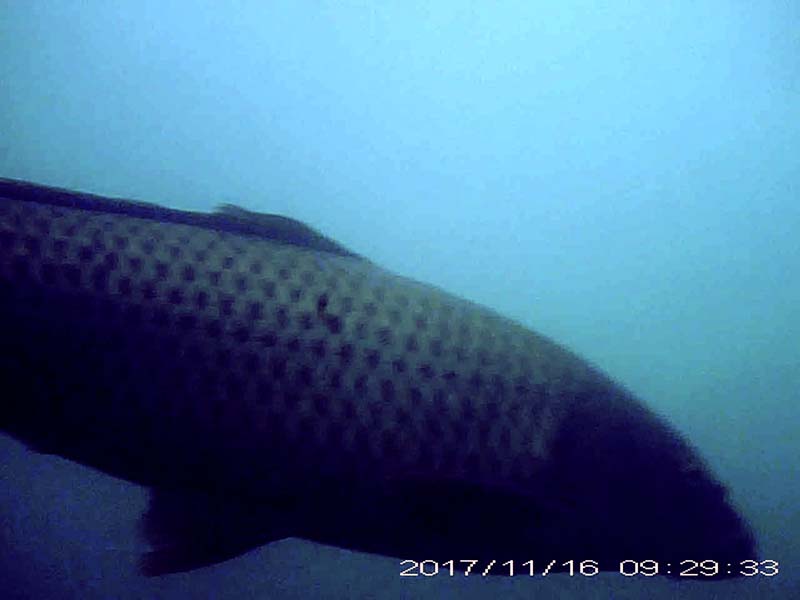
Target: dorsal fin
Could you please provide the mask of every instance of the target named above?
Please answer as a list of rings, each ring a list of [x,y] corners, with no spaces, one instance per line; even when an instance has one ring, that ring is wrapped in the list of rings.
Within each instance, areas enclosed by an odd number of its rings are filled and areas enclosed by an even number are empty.
[[[250,211],[233,205],[223,205],[215,213],[199,212],[173,209],[154,204],[132,200],[107,197],[11,179],[0,178],[0,199],[34,202],[90,211],[124,215],[138,218],[183,224],[262,238],[281,243],[356,258],[360,256],[301,222],[287,217]]]
[[[242,229],[278,242],[289,244],[345,256],[357,257],[359,256],[335,241],[325,236],[311,227],[297,220],[279,215],[251,211],[232,204],[222,204],[214,214],[220,222],[237,225]]]

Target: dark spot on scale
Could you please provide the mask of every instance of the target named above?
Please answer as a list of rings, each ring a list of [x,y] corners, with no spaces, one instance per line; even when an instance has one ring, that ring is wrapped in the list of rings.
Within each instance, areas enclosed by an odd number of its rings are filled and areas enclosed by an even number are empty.
[[[197,309],[204,310],[208,305],[208,294],[203,290],[199,290],[195,296],[195,300],[194,302]]]
[[[228,369],[231,365],[231,350],[225,347],[221,347],[217,352],[216,357],[216,366],[223,369]]]
[[[297,373],[298,381],[302,384],[307,386],[311,384],[313,379],[313,372],[311,368],[305,365],[300,367]]]
[[[437,339],[433,339],[430,343],[430,351],[433,356],[437,357],[441,356],[442,352],[442,344],[441,340]]]
[[[495,397],[502,396],[505,392],[505,383],[502,377],[498,374],[494,374],[490,376],[489,384]]]
[[[276,310],[276,319],[277,323],[280,328],[286,328],[289,322],[288,312],[285,307],[279,306]]]
[[[381,383],[381,396],[384,401],[389,401],[394,399],[395,394],[395,390],[394,385],[392,381],[385,378]]]
[[[334,315],[327,315],[325,319],[325,323],[329,331],[333,334],[337,334],[341,332],[342,325],[339,317]]]
[[[278,357],[273,357],[270,361],[270,370],[274,379],[281,379],[285,375],[286,369],[286,362],[284,358]]]
[[[364,310],[367,316],[373,316],[378,313],[377,312],[377,307],[374,303],[370,302],[369,302],[364,305]]]
[[[178,305],[182,304],[184,299],[182,291],[178,288],[172,288],[168,294],[168,302],[174,305]]]
[[[440,438],[444,433],[442,425],[438,418],[435,416],[431,416],[426,419],[424,424],[424,428],[427,434],[436,439]]]
[[[432,366],[427,363],[423,363],[418,367],[418,371],[425,379],[430,379],[434,376],[435,372]]]
[[[234,338],[237,343],[243,344],[247,342],[250,338],[250,332],[248,328],[244,325],[240,325],[235,328],[233,334]]]
[[[412,387],[412,388],[408,390],[408,396],[411,401],[411,406],[418,407],[422,405],[422,393],[419,388]]]
[[[371,451],[369,435],[365,429],[357,429],[353,436],[353,446],[356,454],[369,456]],[[351,407],[349,404],[345,406],[345,418],[347,422],[351,421],[355,416],[355,407]]]
[[[240,275],[235,278],[234,284],[238,292],[245,292],[248,288],[248,283],[246,277]]]
[[[159,280],[165,280],[169,275],[169,266],[165,263],[161,261],[157,261],[155,265],[156,275]]]
[[[303,295],[303,293],[302,289],[298,288],[293,288],[290,292],[290,301],[294,303],[295,303],[299,302]]]
[[[439,389],[433,391],[433,397],[431,401],[436,412],[443,414],[447,412],[447,398],[443,390],[437,390]]]
[[[50,263],[43,263],[41,266],[41,274],[42,282],[46,285],[51,285],[55,282],[57,270],[54,264]]]
[[[92,288],[97,292],[103,292],[106,290],[108,281],[108,270],[104,267],[100,265],[97,265],[93,268],[91,276]]]
[[[427,321],[424,317],[420,316],[416,316],[414,319],[414,322],[416,329],[420,330],[424,330],[427,326]]]
[[[324,339],[317,339],[312,341],[310,347],[313,354],[318,358],[324,358],[326,351],[326,343]]]
[[[392,365],[394,372],[398,373],[402,373],[406,371],[407,367],[406,363],[401,357],[392,361]]]
[[[141,257],[133,256],[128,259],[129,266],[130,270],[134,273],[138,273],[141,271],[143,264]]]
[[[447,371],[442,374],[442,377],[445,381],[450,382],[454,382],[457,378],[457,374],[453,371]]]
[[[475,401],[473,397],[469,395],[465,395],[465,396],[461,398],[460,406],[462,413],[463,417],[468,420],[471,420],[475,418],[477,410]]]
[[[65,265],[62,270],[64,277],[65,281],[70,285],[74,287],[78,287],[81,283],[81,271],[77,266],[73,265]]]
[[[166,310],[162,307],[157,307],[154,312],[152,321],[157,327],[164,328],[168,327],[170,322],[169,315]]]
[[[23,280],[27,280],[29,276],[29,269],[27,261],[24,257],[17,256],[12,259],[12,263],[11,265],[13,277],[17,279]]]
[[[262,406],[269,404],[273,396],[274,388],[271,382],[266,379],[259,379],[256,388],[256,392],[255,399],[258,404]]]
[[[395,456],[399,453],[400,443],[396,434],[390,430],[384,430],[381,434],[381,452],[387,456]]]
[[[220,320],[215,319],[208,322],[206,326],[206,332],[209,337],[213,339],[219,338],[222,332],[222,326]]]
[[[377,329],[377,336],[379,343],[383,346],[389,346],[392,342],[392,334],[391,329],[384,327]]]
[[[212,422],[219,423],[225,416],[225,408],[224,403],[221,398],[215,398],[211,404],[211,410],[210,412]]]
[[[144,240],[141,244],[141,248],[145,255],[152,255],[155,250],[155,243],[151,240]]]
[[[341,345],[337,353],[341,361],[345,366],[351,363],[354,354],[354,350],[352,345],[346,343]]]
[[[110,270],[114,270],[118,267],[119,263],[119,258],[117,254],[113,252],[108,252],[104,257],[104,263],[106,267]]]
[[[129,243],[128,238],[120,235],[113,236],[113,245],[115,249],[120,250],[124,250],[128,247]]]
[[[218,287],[221,281],[221,271],[210,271],[208,274],[209,283],[213,286]]]
[[[196,327],[197,320],[195,316],[191,314],[187,313],[188,314],[182,314],[177,318],[176,325],[179,330],[183,332],[188,332],[192,330]]]
[[[305,285],[309,287],[313,285],[315,281],[315,277],[313,273],[309,271],[303,271],[300,276],[301,282]]]
[[[517,395],[526,395],[530,390],[530,383],[525,377],[521,376],[515,379],[515,384],[514,388]]]
[[[245,387],[243,381],[239,378],[233,375],[228,375],[226,379],[226,392],[229,399],[240,399],[244,393],[244,389]]]
[[[255,261],[250,264],[249,269],[250,273],[256,275],[258,275],[262,273],[263,269],[263,264],[259,261]]]
[[[259,341],[263,346],[268,347],[273,347],[277,345],[278,339],[275,333],[270,331],[267,331],[259,336]]]
[[[263,314],[263,305],[259,302],[251,302],[248,307],[248,315],[251,320],[256,321],[261,319]]]
[[[40,239],[32,236],[25,236],[24,241],[24,246],[28,253],[32,256],[39,256],[41,249],[41,244]]]
[[[282,280],[287,281],[290,277],[290,272],[287,268],[283,267],[279,269],[278,273],[278,277]]]
[[[368,381],[367,377],[365,375],[361,375],[356,378],[354,385],[355,392],[360,393],[364,393],[367,391]]]
[[[412,335],[407,336],[406,345],[406,350],[409,352],[416,352],[419,348],[418,342],[416,336]]]
[[[178,350],[178,344],[174,336],[170,335],[164,335],[159,341],[159,358],[164,359],[173,356]],[[170,376],[166,373],[162,373],[161,376]]]
[[[380,353],[376,350],[366,350],[366,362],[367,366],[371,369],[375,369],[380,363]]]
[[[142,320],[142,306],[137,304],[131,304],[124,308],[124,313],[123,318],[126,323],[130,326],[137,326]]]
[[[288,341],[287,345],[287,349],[291,352],[299,352],[301,348],[301,342],[297,337],[293,337]]]
[[[15,244],[16,239],[16,235],[11,231],[4,230],[0,232],[0,248],[6,250],[10,250]]]
[[[313,322],[311,314],[307,312],[303,312],[300,316],[300,320],[299,318],[301,328],[305,330],[310,330],[313,326]]]
[[[498,444],[500,448],[505,449],[509,448],[511,444],[511,439],[510,430],[506,427],[501,429],[499,437]]]
[[[181,276],[184,282],[189,282],[194,281],[196,276],[195,274],[195,270],[192,265],[186,264],[182,270]]]
[[[481,388],[483,384],[483,379],[480,373],[476,371],[471,375],[469,379],[469,383],[472,388],[477,389]]]
[[[37,217],[34,221],[34,226],[40,233],[47,234],[50,232],[50,221],[47,219],[41,217]]]
[[[222,268],[225,269],[231,269],[233,266],[234,262],[234,258],[230,256],[227,256],[223,258],[222,264]]]
[[[267,298],[274,298],[275,294],[276,285],[274,281],[266,280],[262,282],[261,287],[263,292]]]
[[[66,240],[62,239],[55,239],[53,242],[53,253],[56,257],[63,258],[67,253],[68,245]]]
[[[337,390],[341,388],[341,380],[342,374],[338,371],[334,371],[330,374],[329,385],[332,390]]]
[[[94,251],[92,247],[83,245],[79,247],[78,252],[78,259],[82,262],[90,262],[94,255]]]
[[[182,250],[178,246],[172,245],[169,248],[169,253],[170,257],[174,260],[176,260],[180,258],[182,254]]]
[[[325,294],[321,294],[317,300],[317,311],[318,315],[322,315],[325,311],[328,305],[328,296]]]
[[[220,313],[224,316],[231,316],[233,312],[234,299],[232,296],[225,294],[221,294],[219,300],[219,307]]]
[[[312,402],[315,412],[320,415],[326,415],[328,412],[329,403],[327,397],[322,394],[316,393],[312,395]]]

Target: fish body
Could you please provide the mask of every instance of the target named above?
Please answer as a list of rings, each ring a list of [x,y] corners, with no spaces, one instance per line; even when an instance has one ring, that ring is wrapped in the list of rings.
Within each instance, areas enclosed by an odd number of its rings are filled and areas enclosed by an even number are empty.
[[[148,575],[186,570],[218,562],[272,540],[295,536],[345,548],[414,560],[505,562],[593,561],[600,570],[617,570],[623,560],[673,562],[710,559],[733,565],[756,556],[754,536],[695,451],[678,433],[611,378],[560,345],[484,307],[385,270],[295,220],[230,207],[213,214],[180,211],[9,180],[0,180],[0,380],[5,393],[0,406],[0,428],[38,451],[56,454],[154,489],[143,527],[154,548],[141,565]],[[739,571],[722,568],[708,577],[731,577]]]

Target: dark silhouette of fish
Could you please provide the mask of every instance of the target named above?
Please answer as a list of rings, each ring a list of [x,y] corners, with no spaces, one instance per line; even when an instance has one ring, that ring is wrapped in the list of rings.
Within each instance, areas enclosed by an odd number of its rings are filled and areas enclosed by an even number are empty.
[[[617,572],[620,561],[659,561],[659,574],[677,575],[694,561],[715,560],[721,566],[706,577],[735,577],[739,561],[756,558],[754,536],[696,453],[672,428],[606,375],[556,343],[494,312],[433,287],[390,273],[295,220],[226,207],[215,213],[189,212],[1,179],[0,198],[0,428],[40,452],[53,453],[152,488],[152,502],[142,524],[153,550],[142,559],[142,571],[152,575],[192,569],[229,559],[259,545],[290,536],[414,561],[437,560],[463,570],[475,559],[474,572],[507,573],[513,559],[517,571],[566,570],[568,561]]]

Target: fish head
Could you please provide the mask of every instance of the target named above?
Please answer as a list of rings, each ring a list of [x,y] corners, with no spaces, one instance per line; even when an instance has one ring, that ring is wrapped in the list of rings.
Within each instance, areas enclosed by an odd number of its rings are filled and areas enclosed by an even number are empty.
[[[547,521],[530,521],[527,535],[555,553],[596,559],[604,570],[617,570],[623,561],[652,561],[658,573],[673,577],[699,576],[704,579],[721,579],[736,576],[743,561],[756,559],[757,552],[754,534],[733,504],[726,489],[713,475],[693,448],[676,432],[647,408],[615,386],[603,393],[580,399],[563,421],[553,444],[550,459],[539,480],[541,485],[540,502],[549,508]]]

